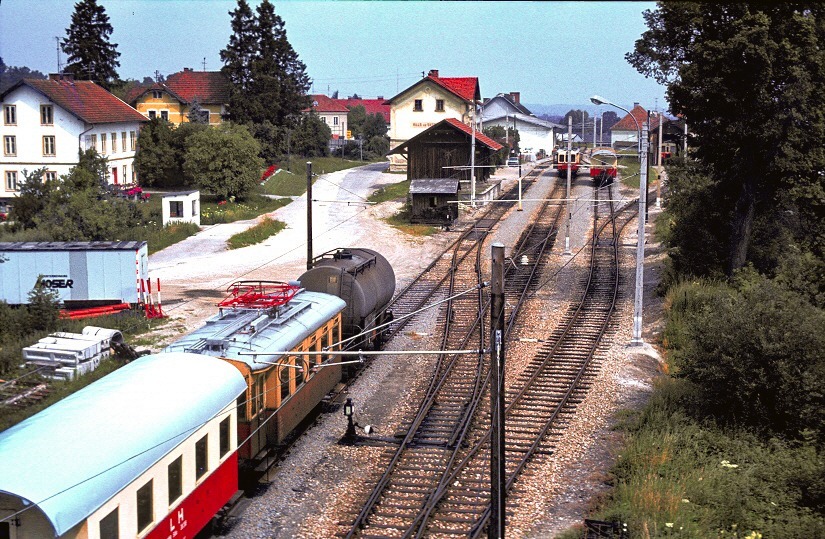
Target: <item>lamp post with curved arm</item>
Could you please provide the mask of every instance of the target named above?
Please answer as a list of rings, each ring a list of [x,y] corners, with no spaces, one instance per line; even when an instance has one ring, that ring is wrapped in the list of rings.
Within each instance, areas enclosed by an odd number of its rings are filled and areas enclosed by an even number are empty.
[[[597,95],[590,98],[591,102],[597,105],[610,105],[628,113],[636,125],[639,136],[640,152],[640,182],[638,228],[636,271],[634,302],[633,334],[630,345],[643,345],[642,330],[643,284],[645,225],[647,179],[648,125],[641,126],[630,111]]]

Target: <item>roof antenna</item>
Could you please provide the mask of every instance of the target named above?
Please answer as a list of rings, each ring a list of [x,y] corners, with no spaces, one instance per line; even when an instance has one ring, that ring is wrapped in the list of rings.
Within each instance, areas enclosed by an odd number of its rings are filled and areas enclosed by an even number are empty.
[[[203,71],[206,71],[206,59],[204,56],[203,60],[202,65],[203,63]]]
[[[57,54],[57,73],[61,73],[62,71],[61,67],[60,54],[60,37],[55,35]]]

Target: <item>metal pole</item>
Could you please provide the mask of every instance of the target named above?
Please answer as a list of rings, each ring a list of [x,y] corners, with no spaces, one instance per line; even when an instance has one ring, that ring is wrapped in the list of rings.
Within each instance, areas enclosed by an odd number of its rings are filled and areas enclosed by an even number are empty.
[[[603,138],[603,114],[602,112],[599,133],[599,141],[600,145],[604,145]]]
[[[663,116],[660,112],[658,119],[659,119],[658,134],[658,155],[657,160],[659,167],[656,186],[656,198],[655,207],[660,210],[661,206],[661,175],[663,163],[662,152],[662,143],[663,121]]]
[[[597,119],[594,113],[593,119],[594,123],[593,140],[593,148],[595,148],[597,144],[596,140],[597,130],[596,121]]]
[[[565,247],[564,254],[571,254],[570,245],[570,223],[572,215],[572,209],[569,201],[571,188],[571,162],[570,164],[572,148],[572,114],[568,119],[568,130],[567,153],[566,161],[567,165],[566,200],[567,198],[567,217],[565,235]]]
[[[476,178],[475,175],[475,145],[476,141],[475,130],[475,124],[476,120],[475,115],[475,102],[473,102],[472,128],[471,153],[471,205],[474,209],[475,205],[476,186],[475,183]]]
[[[504,389],[503,385],[505,361],[503,334],[505,329],[504,306],[504,244],[497,242],[492,245],[491,311],[490,315],[491,321],[491,389],[490,393],[491,421],[491,508],[488,539],[503,539],[505,535],[505,487],[506,483],[505,458]]]
[[[642,127],[642,140],[640,180],[637,251],[634,308],[633,331],[631,345],[643,345],[642,330],[643,284],[645,229],[645,217],[648,161],[647,157],[648,147],[648,123],[644,123]]]
[[[307,184],[307,270],[312,269],[313,250],[312,239],[312,162],[308,161],[306,164]]]

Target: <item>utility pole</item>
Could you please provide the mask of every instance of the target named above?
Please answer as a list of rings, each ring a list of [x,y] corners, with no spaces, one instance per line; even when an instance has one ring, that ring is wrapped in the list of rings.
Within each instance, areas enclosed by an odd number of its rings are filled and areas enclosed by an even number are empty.
[[[599,134],[599,141],[600,145],[603,145],[603,114],[602,112],[601,118]]]
[[[567,217],[565,237],[565,247],[564,254],[571,254],[570,245],[570,223],[572,216],[572,210],[570,202],[571,180],[571,165],[572,141],[572,115],[568,117],[568,130],[567,153],[566,161],[567,165],[566,197],[567,213]]]
[[[662,147],[663,121],[663,116],[660,112],[658,118],[659,119],[658,134],[658,152],[657,160],[659,168],[657,176],[656,199],[655,207],[660,210],[661,206],[661,178],[663,161],[662,154]]]
[[[307,270],[312,269],[313,250],[312,239],[312,162],[308,161],[306,164],[307,186]]]
[[[476,186],[475,182],[476,178],[475,173],[475,150],[476,138],[475,134],[476,110],[476,104],[473,100],[473,113],[471,121],[472,122],[471,149],[471,206],[475,209],[475,204]]]
[[[642,125],[640,182],[637,243],[636,278],[635,288],[633,330],[631,345],[643,345],[642,330],[643,286],[644,256],[645,232],[645,225],[648,157],[648,140],[649,120]]]
[[[504,343],[505,319],[504,314],[504,244],[497,242],[492,245],[491,312],[491,362],[490,366],[491,380],[490,402],[491,418],[491,508],[488,539],[503,539],[505,535],[505,489],[506,481],[505,458],[504,379],[505,356]]]

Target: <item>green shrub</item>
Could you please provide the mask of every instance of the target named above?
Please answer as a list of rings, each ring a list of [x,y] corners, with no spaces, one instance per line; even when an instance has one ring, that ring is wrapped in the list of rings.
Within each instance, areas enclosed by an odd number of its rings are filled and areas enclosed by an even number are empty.
[[[660,383],[646,407],[625,420],[621,427],[629,436],[610,474],[614,488],[595,513],[594,518],[627,522],[631,537],[757,537],[755,531],[766,537],[792,538],[822,536],[825,531],[823,515],[825,487],[825,455],[810,442],[788,443],[773,439],[763,441],[752,434],[738,429],[723,429],[691,419],[689,410],[696,404],[695,385],[681,380],[667,380]]]
[[[700,388],[702,401],[698,412],[730,424],[746,425],[771,433],[798,438],[804,430],[811,429],[821,441],[825,432],[825,395],[821,389],[825,373],[825,314],[798,295],[751,271],[742,271],[736,281],[736,289],[710,297],[701,294],[701,286],[685,292],[682,297],[697,302],[696,307],[685,308],[684,328],[678,331],[668,330],[669,339],[678,334],[679,348],[674,351],[673,360],[679,376],[691,381]]]
[[[230,249],[236,249],[260,243],[284,229],[287,225],[284,222],[265,217],[260,223],[244,231],[230,237],[227,243]]]

